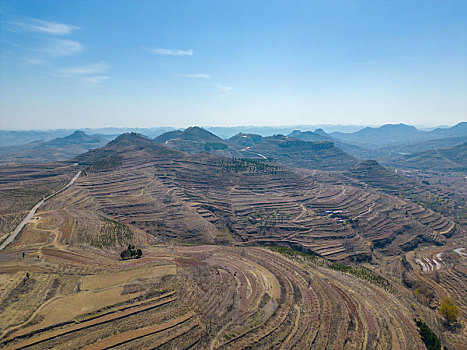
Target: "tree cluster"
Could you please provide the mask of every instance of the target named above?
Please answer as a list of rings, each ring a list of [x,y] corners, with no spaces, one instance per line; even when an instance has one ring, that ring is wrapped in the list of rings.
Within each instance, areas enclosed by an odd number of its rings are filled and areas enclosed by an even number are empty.
[[[428,326],[423,320],[419,319],[420,320],[416,320],[417,326],[418,326],[420,335],[428,350],[441,350],[441,344],[440,340],[437,336]]]
[[[309,254],[286,247],[274,246],[270,246],[270,250],[276,251],[291,258],[303,258],[312,263],[321,266],[329,268],[333,270],[350,274],[360,279],[365,280],[382,288],[391,293],[393,292],[391,284],[387,279],[380,275],[363,266],[357,266],[342,264],[343,263],[332,262],[322,257]]]
[[[236,158],[234,157],[228,160],[222,160],[215,165],[219,166],[221,169],[236,173],[240,172],[257,173],[266,173],[275,174],[280,170],[278,166],[268,164],[269,160],[258,159],[240,158]]]
[[[127,249],[121,252],[120,257],[121,255],[122,260],[132,259],[136,258],[136,259],[141,257],[142,256],[142,252],[139,248],[135,250],[135,246],[130,244],[129,244]]]
[[[223,150],[228,149],[228,148],[227,144],[221,143],[205,143],[204,146],[204,150],[208,152],[212,150]]]
[[[439,313],[444,317],[448,324],[452,324],[456,323],[460,314],[459,308],[455,305],[453,300],[449,297],[448,297],[441,299],[441,303],[439,309]]]

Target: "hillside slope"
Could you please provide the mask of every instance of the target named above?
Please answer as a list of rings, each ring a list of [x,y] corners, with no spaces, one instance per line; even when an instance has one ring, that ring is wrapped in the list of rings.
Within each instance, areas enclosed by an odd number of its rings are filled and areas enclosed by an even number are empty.
[[[401,156],[392,160],[388,161],[392,166],[404,168],[413,168],[417,169],[461,171],[466,172],[467,170],[467,141],[461,144],[453,147],[451,147],[429,150],[429,151],[414,153],[410,155]]]
[[[0,228],[11,227],[24,209],[17,202],[34,201],[52,188],[48,182],[64,180],[68,173],[81,168],[83,173],[72,186],[46,202],[16,240],[2,252],[0,263],[1,346],[7,348],[107,348],[124,346],[130,348],[248,348],[425,349],[414,319],[423,319],[450,349],[465,344],[466,336],[459,328],[446,328],[437,309],[442,296],[451,295],[461,310],[460,324],[464,326],[467,313],[465,278],[466,259],[459,247],[465,240],[465,231],[451,220],[407,198],[377,190],[388,182],[397,187],[404,186],[406,179],[372,161],[361,162],[344,172],[291,168],[267,159],[233,159],[206,153],[190,154],[158,144],[142,135],[130,133],[119,136],[107,145],[78,156],[73,164],[52,164],[31,169],[16,167],[1,167],[0,197],[11,200],[0,211]],[[257,143],[252,148],[269,141],[268,150],[296,148],[300,155],[334,148],[328,142],[314,143],[277,136]],[[143,251],[139,259],[122,260],[120,253],[130,244]],[[23,197],[37,191],[33,198]],[[4,221],[14,214],[16,220]],[[352,176],[355,182],[343,181]]]
[[[131,159],[132,157],[141,158],[158,156],[163,157],[183,157],[184,153],[164,146],[156,143],[147,137],[140,134],[131,132],[123,134],[110,142],[103,147],[89,151],[74,158],[78,162],[82,165],[86,165],[95,167],[110,161],[115,161],[115,167],[119,165],[123,159]]]
[[[275,159],[282,164],[302,168],[328,170],[341,170],[350,168],[358,162],[356,158],[346,153],[340,149],[334,146],[334,143],[325,141],[319,142],[309,142],[295,139],[280,135],[265,138],[259,143],[252,146],[244,152],[245,156],[251,156],[271,158]]]
[[[311,178],[303,170],[285,168],[278,163],[265,159],[226,158],[206,153],[192,155],[160,145],[138,134],[124,134],[100,149],[90,151],[75,159],[81,164],[87,166],[81,179],[61,205],[83,211],[83,217],[89,217],[85,212],[100,213],[124,224],[143,230],[153,236],[156,241],[183,241],[249,244],[285,244],[336,260],[344,260],[352,257],[359,260],[371,259],[372,242],[395,241],[387,252],[393,253],[402,250],[414,239],[443,243],[443,238],[433,225],[443,219],[447,225],[439,225],[444,229],[449,226],[449,221],[430,212],[419,221],[418,216],[408,217],[403,214],[405,210],[422,213],[419,206],[392,196],[356,186],[334,185],[319,181],[319,174]],[[309,153],[321,152],[314,147],[324,147],[324,152],[336,152],[331,144],[316,144],[285,138],[293,144],[285,148],[293,148],[297,142],[302,153],[304,145],[310,148]],[[358,218],[358,227],[353,224],[354,218]]]
[[[190,127],[182,131],[174,131],[163,134],[154,139],[155,142],[162,143],[169,147],[193,154],[195,153],[210,152],[230,156],[227,143],[223,140],[205,129],[196,126],[194,127]]]
[[[64,137],[57,138],[46,142],[34,142],[23,145],[17,145],[0,148],[0,161],[12,163],[22,163],[45,162],[60,161],[67,160],[83,153],[91,149],[94,149],[105,145],[109,140],[100,135],[89,135],[81,131],[76,131],[72,134]]]

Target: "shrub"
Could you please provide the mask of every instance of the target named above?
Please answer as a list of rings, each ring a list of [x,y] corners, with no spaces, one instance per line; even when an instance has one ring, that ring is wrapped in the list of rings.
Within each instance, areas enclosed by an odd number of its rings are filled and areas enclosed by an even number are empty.
[[[421,320],[416,320],[417,325],[419,329],[419,332],[421,336],[422,340],[425,344],[428,350],[441,350],[441,344],[439,339],[436,334],[432,331],[424,321],[420,319]]]
[[[101,226],[98,234],[93,234],[85,233],[82,235],[84,239],[92,245],[101,248],[105,248],[118,247],[123,245],[132,240],[133,234],[129,227],[116,221],[106,218],[100,215],[99,217],[103,224]]]
[[[363,266],[356,266],[341,264],[343,263],[332,262],[324,258],[299,251],[288,247],[276,246],[270,246],[269,248],[290,258],[299,259],[301,258],[316,265],[321,266],[352,275],[360,279],[365,280],[382,288],[391,293],[393,292],[391,284],[387,279]]]
[[[142,255],[142,250],[138,248],[136,251],[134,245],[129,244],[127,249],[121,252],[120,257],[121,255],[122,260],[126,260],[132,258],[140,258]]]
[[[205,151],[218,150],[224,150],[228,148],[227,144],[221,143],[205,143],[204,147]]]
[[[453,301],[450,297],[447,297],[442,299],[441,304],[439,308],[439,313],[444,317],[448,324],[451,324],[456,323],[460,314],[459,308],[455,305]]]
[[[113,169],[118,167],[121,166],[123,158],[121,155],[112,155],[108,157],[97,161],[89,167],[87,169],[91,172],[95,172]]]

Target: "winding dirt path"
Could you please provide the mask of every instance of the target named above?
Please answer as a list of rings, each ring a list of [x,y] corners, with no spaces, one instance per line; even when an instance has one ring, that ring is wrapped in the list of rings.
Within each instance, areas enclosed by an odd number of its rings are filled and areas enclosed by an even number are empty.
[[[65,190],[71,186],[81,174],[81,171],[78,171],[74,177],[68,182],[68,184],[59,190],[44,198],[40,201],[30,210],[25,218],[21,222],[14,230],[11,234],[0,246],[0,250],[2,250],[11,243],[15,240],[24,227],[31,219],[36,213],[38,209],[43,203],[49,199]]]

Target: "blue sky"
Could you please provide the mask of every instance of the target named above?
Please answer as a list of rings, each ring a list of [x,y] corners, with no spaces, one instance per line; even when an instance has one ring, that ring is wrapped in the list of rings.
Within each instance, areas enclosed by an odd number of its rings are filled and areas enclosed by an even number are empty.
[[[467,120],[467,1],[459,1],[179,1],[14,1],[0,2],[0,129],[74,128],[85,127],[223,126],[246,125],[380,124],[401,122],[420,125],[445,125]]]

